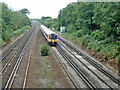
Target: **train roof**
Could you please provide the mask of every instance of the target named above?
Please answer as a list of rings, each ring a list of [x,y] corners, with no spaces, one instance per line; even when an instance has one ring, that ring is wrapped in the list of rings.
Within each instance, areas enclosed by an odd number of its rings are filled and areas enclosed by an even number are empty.
[[[57,34],[45,26],[43,25],[41,25],[42,28],[46,34],[56,34],[57,36]]]

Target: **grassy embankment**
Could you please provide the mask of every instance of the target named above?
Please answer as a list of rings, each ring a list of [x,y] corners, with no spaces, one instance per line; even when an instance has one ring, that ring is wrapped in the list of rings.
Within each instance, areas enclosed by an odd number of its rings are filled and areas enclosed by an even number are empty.
[[[15,37],[19,36],[27,31],[30,27],[31,26],[26,26],[24,27],[23,27],[19,29],[14,31],[15,32],[10,33],[12,37],[12,38],[10,38],[6,35],[7,44],[8,43],[9,43],[13,37]],[[3,46],[6,42],[2,40],[2,38],[0,38],[0,46]],[[2,37],[2,35],[0,36]]]

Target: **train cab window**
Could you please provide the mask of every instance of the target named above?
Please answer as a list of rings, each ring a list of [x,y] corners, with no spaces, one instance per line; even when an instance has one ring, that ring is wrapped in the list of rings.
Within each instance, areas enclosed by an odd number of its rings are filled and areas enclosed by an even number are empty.
[[[55,39],[57,39],[57,35],[55,35]]]
[[[48,36],[50,37],[48,38],[53,39],[57,39],[57,35],[53,34],[52,34]]]

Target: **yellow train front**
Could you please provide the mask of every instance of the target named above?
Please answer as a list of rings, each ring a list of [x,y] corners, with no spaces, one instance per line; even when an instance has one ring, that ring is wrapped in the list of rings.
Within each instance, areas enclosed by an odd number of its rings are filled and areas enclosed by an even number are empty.
[[[58,39],[58,35],[54,33],[50,33],[52,34],[48,34],[48,39],[47,40],[49,45],[57,45]]]
[[[49,45],[57,45],[58,39],[58,35],[54,32],[45,26],[43,25],[41,25],[41,29]]]

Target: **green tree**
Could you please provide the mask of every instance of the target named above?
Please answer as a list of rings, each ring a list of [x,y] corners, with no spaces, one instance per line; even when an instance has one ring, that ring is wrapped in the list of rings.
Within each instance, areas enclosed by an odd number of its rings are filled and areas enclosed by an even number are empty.
[[[16,29],[23,28],[21,27],[27,26],[31,24],[29,18],[24,14],[18,11],[13,11],[13,10],[8,8],[8,6],[4,3],[0,3],[0,4],[2,7],[2,19],[0,19],[1,22],[2,20],[2,30],[1,34],[2,32],[2,37],[3,41],[9,41],[14,34],[13,33]]]
[[[62,18],[62,25],[66,27],[66,32],[73,36],[72,39],[78,37],[80,37],[82,42],[82,45],[87,45],[89,49],[90,48],[98,52],[104,52],[104,55],[108,56],[108,58],[113,58],[117,60],[118,60],[120,52],[119,48],[120,44],[120,2],[93,2],[81,2],[77,3],[72,3],[68,5],[64,8],[62,10],[63,17]],[[42,19],[42,21],[46,26],[51,27],[56,25],[57,30],[59,30],[61,25],[61,10],[59,11],[58,20],[57,18],[55,22],[53,18],[46,19]]]
[[[26,15],[31,13],[29,11],[29,10],[25,8],[18,11]]]

